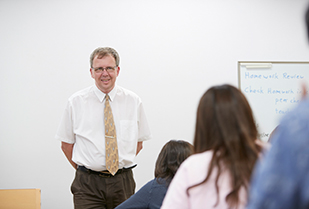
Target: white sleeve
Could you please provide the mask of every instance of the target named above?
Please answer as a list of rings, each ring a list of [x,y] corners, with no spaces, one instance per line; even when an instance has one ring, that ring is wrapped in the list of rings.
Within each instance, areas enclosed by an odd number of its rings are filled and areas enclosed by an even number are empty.
[[[150,130],[146,116],[143,106],[141,100],[138,109],[138,141],[145,141],[151,139],[151,134]]]
[[[56,134],[55,138],[61,141],[71,144],[75,143],[75,136],[73,130],[73,125],[72,112],[72,108],[69,101],[68,101],[60,123]]]

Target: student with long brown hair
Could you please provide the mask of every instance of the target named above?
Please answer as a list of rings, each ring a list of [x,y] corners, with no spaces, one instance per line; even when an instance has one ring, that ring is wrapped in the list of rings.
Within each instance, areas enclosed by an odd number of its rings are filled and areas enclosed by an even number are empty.
[[[247,197],[248,186],[254,165],[262,149],[262,144],[258,137],[258,132],[255,123],[252,111],[248,102],[240,90],[230,85],[222,85],[210,88],[202,97],[198,106],[194,142],[194,154],[183,163],[177,172],[169,188],[161,208],[165,209],[178,208],[176,209],[193,208],[244,208],[246,203]]]

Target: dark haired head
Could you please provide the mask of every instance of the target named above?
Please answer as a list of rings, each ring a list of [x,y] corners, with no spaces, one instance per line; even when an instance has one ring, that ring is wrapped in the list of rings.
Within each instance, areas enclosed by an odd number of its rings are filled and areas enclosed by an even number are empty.
[[[232,151],[238,151],[234,148],[240,149],[240,144],[254,144],[254,140],[256,140],[258,134],[251,108],[247,100],[240,90],[230,85],[223,85],[219,86],[215,86],[206,91],[200,100],[197,112],[194,146],[196,154],[209,150],[217,150],[224,149]]]
[[[193,146],[189,143],[185,141],[181,140],[171,140],[165,144],[160,153],[157,159],[155,169],[155,176],[157,180],[161,179],[165,179],[168,185],[171,181],[179,167],[182,162],[193,153]]]
[[[254,142],[258,138],[258,134],[251,108],[247,100],[240,90],[230,85],[222,85],[220,86],[215,86],[206,91],[200,100],[197,112],[194,145],[194,149],[195,153],[201,153],[205,151],[212,150],[213,154],[207,176],[204,181],[197,185],[193,186],[187,189],[200,185],[208,180],[213,169],[217,167],[218,171],[216,182],[217,195],[219,195],[218,179],[223,166],[228,169],[231,175],[232,183],[231,181],[232,191],[226,196],[226,201],[232,208],[238,204],[238,192],[242,186],[247,187],[256,159],[257,160],[260,149]],[[218,204],[219,199],[216,200]]]

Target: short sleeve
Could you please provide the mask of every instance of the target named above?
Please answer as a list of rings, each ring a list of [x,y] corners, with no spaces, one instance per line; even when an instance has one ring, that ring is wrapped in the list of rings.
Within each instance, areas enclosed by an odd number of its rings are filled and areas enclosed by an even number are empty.
[[[61,141],[72,144],[75,143],[75,136],[73,130],[73,125],[72,110],[72,106],[70,102],[68,101],[60,122],[55,138]]]

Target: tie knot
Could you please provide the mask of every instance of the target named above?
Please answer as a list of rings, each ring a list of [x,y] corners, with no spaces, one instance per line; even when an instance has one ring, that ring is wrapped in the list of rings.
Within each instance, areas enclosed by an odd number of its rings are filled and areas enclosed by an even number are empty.
[[[106,94],[105,99],[108,100],[109,100],[109,96],[110,95]]]

